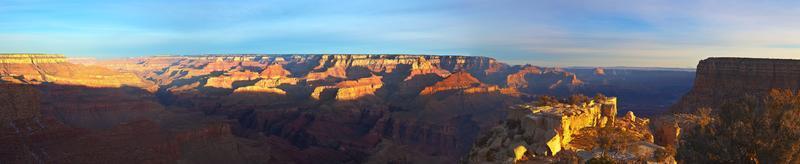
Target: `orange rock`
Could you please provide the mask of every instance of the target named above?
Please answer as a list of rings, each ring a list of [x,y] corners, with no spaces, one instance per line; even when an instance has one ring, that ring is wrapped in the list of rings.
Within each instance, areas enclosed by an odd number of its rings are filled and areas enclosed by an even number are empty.
[[[222,88],[233,89],[233,83],[239,81],[245,81],[256,80],[260,76],[254,72],[246,71],[241,72],[239,71],[233,71],[235,72],[230,72],[224,75],[216,77],[210,77],[206,83],[205,87],[211,87]]]
[[[12,81],[16,83],[29,84],[38,84],[44,82],[50,82],[55,84],[72,85],[77,85],[91,87],[113,87],[118,88],[124,86],[140,87],[154,92],[158,87],[142,79],[133,73],[117,71],[97,66],[89,66],[67,63],[65,57],[61,55],[29,54],[12,54],[10,55],[0,55],[0,77],[6,81]]]
[[[260,75],[261,77],[268,78],[281,77],[285,77],[291,74],[288,70],[284,69],[282,65],[278,64],[273,64],[271,65],[266,67],[266,69],[261,72]]]
[[[511,74],[507,76],[507,84],[509,87],[520,88],[524,88],[528,87],[528,81],[525,79],[527,75],[531,74],[536,75],[543,73],[542,72],[540,68],[535,66],[531,66],[527,65],[529,66],[524,66],[521,70],[515,73]]]
[[[344,67],[329,67],[331,68],[327,68],[325,71],[319,72],[313,72],[309,73],[306,77],[306,79],[310,81],[321,80],[325,79],[329,77],[338,78],[346,78],[346,72]]]
[[[427,87],[419,94],[424,95],[429,95],[441,91],[459,89],[464,89],[475,86],[479,86],[481,84],[480,81],[468,73],[464,71],[460,71],[451,75],[439,82],[438,82],[432,86]]]
[[[340,82],[335,86],[339,88],[336,96],[336,100],[355,100],[362,97],[370,95],[375,95],[375,92],[383,86],[382,76],[373,76],[366,78],[362,78],[355,80],[346,81]]]

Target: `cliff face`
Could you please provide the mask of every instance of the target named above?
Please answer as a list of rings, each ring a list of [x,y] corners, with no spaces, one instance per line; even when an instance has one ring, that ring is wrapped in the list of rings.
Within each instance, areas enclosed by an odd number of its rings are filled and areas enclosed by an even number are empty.
[[[702,107],[718,108],[723,102],[723,101],[742,97],[746,95],[759,96],[763,96],[771,89],[776,88],[791,89],[793,90],[800,89],[800,60],[780,59],[761,59],[739,58],[710,58],[700,61],[697,67],[696,77],[694,85],[690,92],[685,95],[672,109],[673,112],[690,112]]]
[[[594,101],[581,105],[555,104],[555,106],[545,106],[533,107],[529,105],[520,105],[510,111],[507,122],[503,125],[494,128],[478,141],[468,157],[471,162],[495,162],[506,161],[506,158],[513,158],[513,154],[502,153],[504,149],[512,150],[520,146],[530,154],[542,156],[553,156],[565,149],[575,149],[569,144],[581,129],[589,127],[602,127],[612,122],[615,116],[607,116],[603,114],[602,110],[612,110],[616,111],[616,98],[611,98],[602,102],[595,103]],[[510,141],[505,140],[510,137]]]
[[[383,86],[382,77],[380,76],[372,76],[370,77],[362,78],[355,80],[344,81],[340,82],[335,86],[339,88],[337,94],[335,98],[337,100],[356,100],[365,96],[375,95],[375,92]]]
[[[78,85],[90,87],[114,87],[129,86],[138,87],[155,91],[155,87],[153,84],[143,80],[132,73],[120,72],[101,67],[79,65],[66,62],[66,58],[62,55],[32,54],[0,54],[0,67],[3,69],[0,72],[0,77],[3,81],[20,84],[38,84],[44,82],[67,85]]]
[[[559,68],[542,68],[534,66],[526,65],[520,67],[517,71],[507,76],[506,80],[507,86],[516,88],[525,93],[545,93],[557,95],[567,95],[571,93],[577,92],[579,87],[584,86],[584,82],[578,79],[577,75]]]
[[[33,64],[56,63],[62,63],[66,62],[66,58],[62,55],[50,54],[0,54],[0,63],[7,64]]]
[[[485,84],[466,72],[463,71],[452,74],[448,76],[443,80],[423,89],[420,95],[430,95],[434,94],[438,92],[456,90],[462,90],[460,91],[467,94],[478,93],[484,93],[489,92],[498,91],[499,87]]]

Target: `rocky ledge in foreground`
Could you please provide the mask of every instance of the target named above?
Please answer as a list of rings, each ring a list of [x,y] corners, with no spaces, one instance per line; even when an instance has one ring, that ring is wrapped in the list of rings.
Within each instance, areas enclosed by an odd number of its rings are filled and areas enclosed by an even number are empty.
[[[466,159],[468,163],[523,163],[584,162],[588,160],[602,158],[615,161],[626,162],[661,162],[674,163],[674,159],[664,147],[653,144],[653,136],[649,129],[649,118],[637,118],[631,111],[621,118],[615,118],[617,110],[617,97],[602,97],[598,96],[592,100],[579,101],[578,103],[568,103],[540,101],[536,103],[518,105],[510,109],[508,118],[505,122],[491,130],[477,141]]]

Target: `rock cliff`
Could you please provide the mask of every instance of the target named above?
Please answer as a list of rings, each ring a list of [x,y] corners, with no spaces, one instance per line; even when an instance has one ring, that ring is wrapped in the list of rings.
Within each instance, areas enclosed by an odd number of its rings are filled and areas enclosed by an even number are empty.
[[[800,89],[800,60],[782,59],[764,59],[742,58],[709,58],[701,61],[697,67],[696,78],[693,86],[690,92],[685,95],[672,109],[673,112],[691,112],[702,107],[709,107],[713,109],[717,108],[726,100],[737,98],[747,95],[756,96],[763,96],[771,89],[776,88],[791,89],[793,90]]]
[[[471,74],[464,71],[460,71],[452,74],[443,79],[442,81],[438,82],[431,86],[427,87],[420,92],[420,95],[430,95],[434,94],[438,92],[446,91],[459,90],[466,94],[477,93],[482,93],[496,91],[500,90],[497,86],[493,86],[485,84],[480,81],[471,75]]]
[[[653,137],[649,130],[649,120],[645,118],[636,118],[632,111],[621,118],[616,118],[616,98],[612,97],[592,100],[581,104],[565,104],[561,103],[545,105],[527,104],[518,105],[509,110],[508,119],[479,138],[470,152],[466,159],[470,163],[507,163],[528,162],[535,163],[548,162],[580,162],[568,157],[572,154],[582,162],[597,156],[602,152],[597,145],[598,139],[607,135],[626,134],[619,137],[626,140],[611,139],[619,142],[611,142],[614,146],[631,147],[637,148],[613,152],[611,158],[621,161],[636,161],[642,159],[649,161],[656,161],[655,151],[664,151],[664,147],[653,144]],[[599,133],[610,130],[615,131],[610,133]]]
[[[499,149],[512,149],[521,146],[531,154],[543,156],[553,156],[564,149],[573,149],[570,143],[574,137],[581,129],[589,127],[601,127],[611,123],[615,116],[607,116],[603,114],[602,110],[616,110],[616,98],[610,98],[607,100],[599,102],[592,101],[588,103],[579,105],[563,104],[558,104],[534,107],[529,104],[520,105],[510,110],[507,122],[502,126],[495,127],[485,136],[479,140],[469,157],[471,162],[498,162],[491,160],[487,161],[487,159],[497,159],[501,161],[505,161],[505,154],[494,154]],[[510,142],[505,140],[506,137],[511,138]]]
[[[52,54],[0,54],[0,63],[5,64],[33,64],[56,63],[63,63],[67,61],[66,57],[64,55]]]
[[[356,100],[365,96],[371,95],[375,95],[375,92],[383,86],[382,77],[380,76],[370,76],[372,77],[361,78],[356,80],[344,81],[340,82],[335,86],[340,89],[338,89],[335,99],[338,100]]]
[[[0,67],[2,67],[2,71],[0,71],[0,77],[3,81],[20,84],[38,84],[44,82],[67,85],[78,85],[90,87],[113,87],[132,86],[154,91],[156,86],[149,82],[141,79],[132,73],[116,71],[101,67],[79,65],[66,62],[66,58],[62,55],[36,54],[0,54]]]

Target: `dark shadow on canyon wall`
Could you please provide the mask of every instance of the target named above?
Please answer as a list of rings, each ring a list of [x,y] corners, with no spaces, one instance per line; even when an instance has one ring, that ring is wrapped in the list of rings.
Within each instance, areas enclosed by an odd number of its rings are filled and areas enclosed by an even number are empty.
[[[230,125],[226,120],[206,116],[201,113],[184,111],[167,111],[157,100],[153,93],[134,87],[108,88],[97,88],[49,84],[45,83],[40,85],[0,84],[0,111],[3,115],[0,130],[0,161],[12,163],[173,163],[179,161],[228,161],[239,162],[263,160],[268,162],[269,158],[261,158],[243,153],[234,153],[239,144],[251,141],[232,136]],[[197,149],[186,149],[190,147]]]

